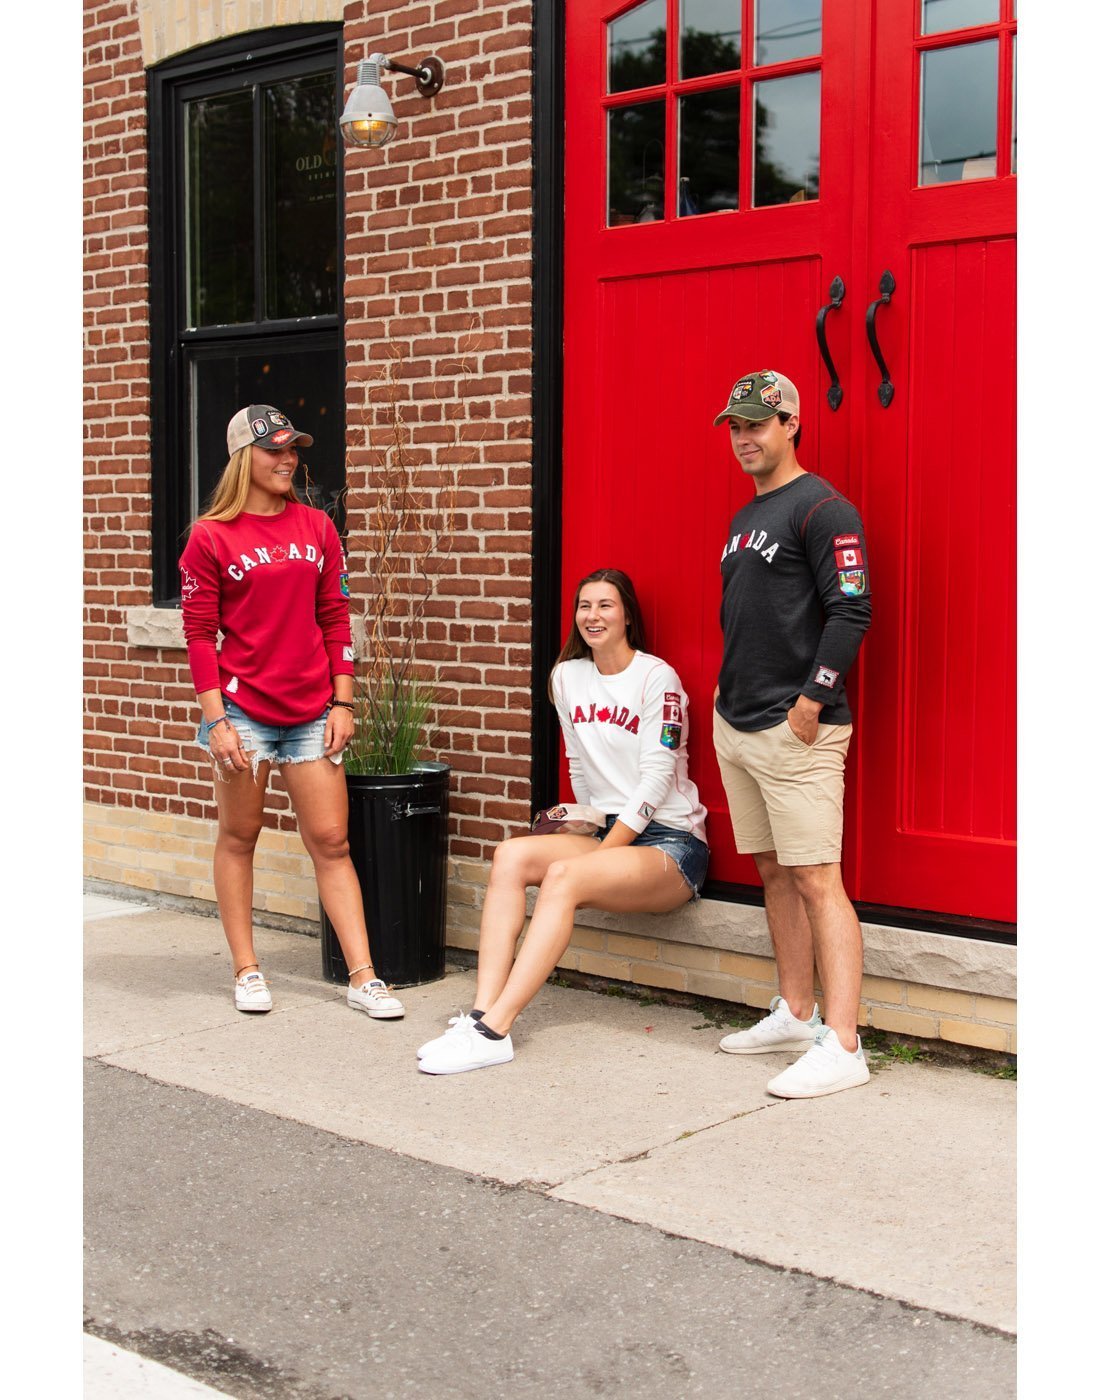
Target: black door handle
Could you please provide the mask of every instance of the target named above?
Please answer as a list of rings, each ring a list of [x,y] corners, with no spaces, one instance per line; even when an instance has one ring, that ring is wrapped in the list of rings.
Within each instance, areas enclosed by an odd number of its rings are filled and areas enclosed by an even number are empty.
[[[831,409],[837,411],[843,398],[843,391],[829,351],[826,334],[826,318],[829,312],[840,309],[845,293],[845,287],[841,278],[837,275],[829,286],[830,301],[817,312],[816,321],[816,335],[821,356],[831,379],[831,384],[827,392],[827,401]]]
[[[896,282],[891,272],[887,270],[882,273],[879,284],[880,297],[868,307],[866,315],[866,330],[871,349],[882,376],[882,380],[878,389],[878,397],[883,408],[889,407],[894,395],[894,387],[891,381],[889,371],[878,342],[875,323],[877,312],[880,306],[889,304],[892,294],[896,288]]]

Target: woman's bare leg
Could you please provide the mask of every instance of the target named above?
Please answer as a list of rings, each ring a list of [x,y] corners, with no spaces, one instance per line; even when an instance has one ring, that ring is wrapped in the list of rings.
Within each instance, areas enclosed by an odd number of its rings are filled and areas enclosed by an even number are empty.
[[[254,851],[262,827],[265,795],[270,763],[259,763],[254,776],[251,766],[240,771],[223,765],[216,767],[214,781],[218,815],[218,829],[213,862],[214,883],[221,921],[231,951],[235,976],[245,968],[258,966],[253,939],[252,916]]]
[[[599,844],[594,837],[562,835],[516,837],[505,841],[495,851],[480,925],[477,978],[474,1007],[483,1010],[496,1001],[507,981],[512,968],[517,943],[526,915],[526,887],[541,884],[548,869],[557,860],[599,853]]]
[[[343,767],[325,758],[282,766],[281,775],[293,807],[302,839],[314,865],[320,899],[335,931],[349,970],[354,970],[350,980],[357,987],[376,976],[372,964],[360,885],[351,859],[348,841],[348,798]]]
[[[517,1017],[536,995],[563,954],[571,936],[577,907],[590,906],[613,912],[667,912],[690,900],[692,893],[674,860],[658,848],[628,846],[602,850],[583,858],[556,860],[547,869],[525,941],[499,995],[490,1005],[479,1004],[484,1012],[484,1025],[502,1035],[508,1033]]]

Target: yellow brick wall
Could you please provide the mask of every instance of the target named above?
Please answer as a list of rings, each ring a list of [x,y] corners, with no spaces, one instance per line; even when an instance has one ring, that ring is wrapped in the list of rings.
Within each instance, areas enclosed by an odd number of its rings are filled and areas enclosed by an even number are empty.
[[[559,966],[582,973],[722,1000],[765,1009],[777,990],[775,963],[770,958],[578,925]],[[85,877],[178,896],[214,901],[211,870],[215,827],[204,820],[90,804],[85,807]],[[1008,999],[867,975],[863,979],[859,1023],[874,1029],[1010,1053],[1016,1053],[1016,1003]],[[311,864],[297,833],[263,829],[254,866],[256,911],[317,921],[319,914]],[[474,860],[450,861],[447,942],[453,948],[476,950],[487,866]]]
[[[344,20],[345,0],[134,0],[140,28],[143,62],[148,66],[192,47],[234,34],[280,25]]]

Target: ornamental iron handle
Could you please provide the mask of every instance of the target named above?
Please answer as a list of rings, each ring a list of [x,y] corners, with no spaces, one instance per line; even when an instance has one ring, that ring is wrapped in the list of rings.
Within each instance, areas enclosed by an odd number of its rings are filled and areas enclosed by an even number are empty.
[[[831,384],[827,392],[827,403],[834,412],[839,408],[843,398],[843,391],[828,346],[826,334],[826,318],[829,312],[840,309],[845,293],[845,287],[841,278],[837,275],[829,286],[830,301],[817,312],[816,321],[816,333],[820,354],[831,379]]]
[[[875,321],[879,306],[889,304],[892,294],[896,289],[896,282],[892,273],[887,270],[882,273],[879,284],[880,297],[869,306],[866,313],[866,330],[871,349],[882,376],[878,391],[879,400],[883,408],[889,407],[894,395],[895,390],[877,338]]]

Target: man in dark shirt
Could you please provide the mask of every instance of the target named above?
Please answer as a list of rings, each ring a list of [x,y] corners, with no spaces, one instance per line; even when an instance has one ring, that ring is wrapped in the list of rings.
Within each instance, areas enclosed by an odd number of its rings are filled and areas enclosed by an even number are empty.
[[[735,515],[722,557],[724,650],[715,702],[714,741],[739,853],[752,853],[763,882],[768,925],[776,957],[780,992],[763,1022],[721,1040],[721,1050],[742,1055],[801,1049],[801,1057],[767,1084],[768,1091],[784,1098],[814,1097],[863,1084],[870,1078],[856,1026],[862,974],[862,930],[842,883],[840,868],[844,767],[852,725],[843,683],[870,621],[870,589],[863,526],[856,508],[823,479],[807,472],[798,464],[799,400],[795,385],[777,372],[762,370],[740,377],[715,425],[728,421],[734,456],[754,483],[756,496]],[[814,998],[815,960],[823,991],[825,1018],[822,1022]]]

